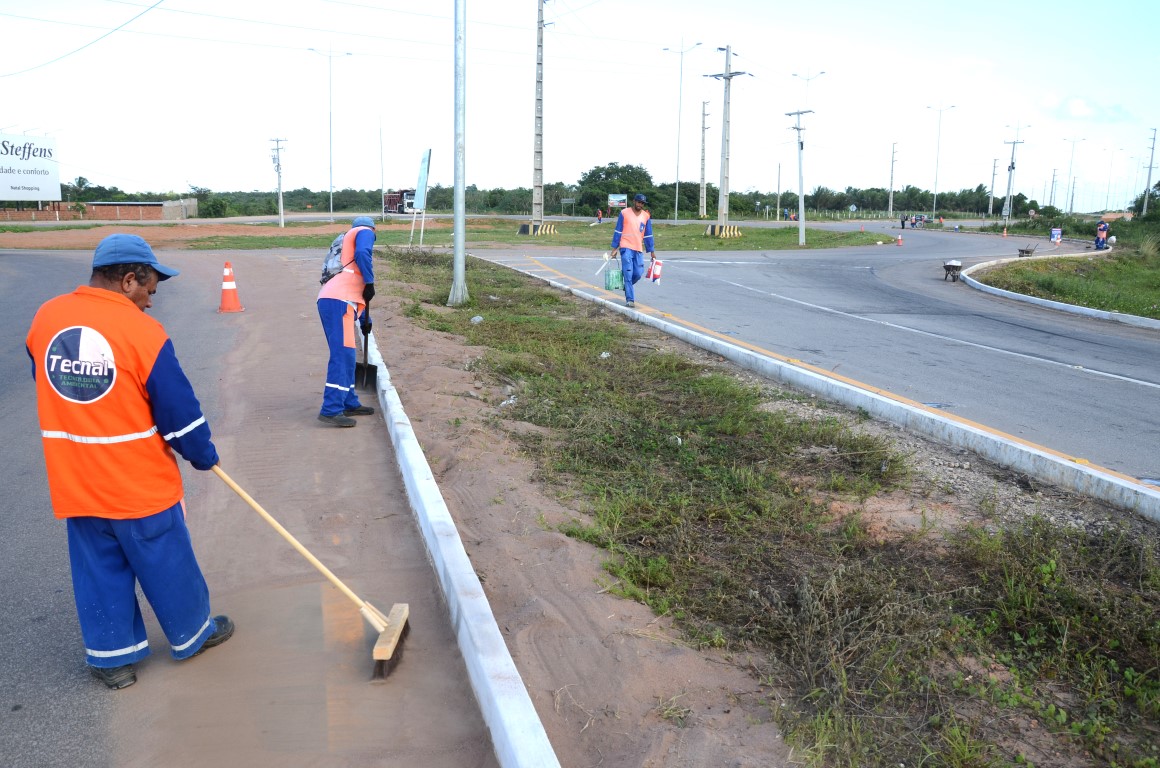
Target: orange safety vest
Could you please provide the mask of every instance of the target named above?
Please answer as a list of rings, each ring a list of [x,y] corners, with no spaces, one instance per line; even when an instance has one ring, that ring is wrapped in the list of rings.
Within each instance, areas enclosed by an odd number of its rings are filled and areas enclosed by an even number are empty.
[[[157,430],[145,385],[158,355],[168,338],[164,328],[127,298],[107,290],[81,286],[73,292],[48,301],[37,311],[26,341],[35,364],[37,404],[52,507],[56,518],[87,516],[120,519],[141,518],[169,508],[183,499],[183,485],[175,454]]]
[[[642,209],[639,215],[630,207],[622,211],[623,221],[623,228],[619,244],[619,248],[626,248],[640,252],[645,251],[643,242],[646,224],[650,217],[649,211]]]
[[[318,295],[319,299],[326,298],[343,300],[357,304],[359,312],[363,310],[363,291],[366,284],[361,271],[355,261],[355,240],[358,232],[364,230],[374,231],[371,227],[353,227],[345,234],[343,242],[341,261],[344,266],[342,270],[323,285]]]

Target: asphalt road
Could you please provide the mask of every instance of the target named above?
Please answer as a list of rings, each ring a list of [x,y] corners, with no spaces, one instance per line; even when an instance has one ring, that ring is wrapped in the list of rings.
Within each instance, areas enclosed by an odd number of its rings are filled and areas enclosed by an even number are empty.
[[[400,663],[385,681],[373,681],[372,636],[353,605],[215,476],[184,467],[189,526],[216,612],[230,614],[238,628],[229,642],[194,659],[175,663],[148,607],[144,606],[153,655],[137,665],[139,682],[123,691],[110,691],[88,674],[72,597],[64,524],[51,515],[24,334],[39,303],[88,281],[90,252],[0,251],[0,417],[6,426],[0,482],[5,492],[0,527],[0,582],[6,619],[0,626],[0,764],[7,768],[98,768],[130,766],[342,766],[352,768],[405,765],[491,768],[498,764],[419,533],[415,527],[382,416],[361,417],[358,428],[339,431],[316,422],[327,355],[315,309],[318,260],[316,252],[159,252],[160,261],[180,268],[183,275],[161,286],[150,313],[165,324],[212,427],[223,468],[357,594],[387,612],[395,601],[410,603],[410,631]],[[244,313],[219,314],[223,259],[233,263]]]
[[[882,230],[882,247],[789,251],[667,252],[658,244],[664,265],[661,283],[639,283],[636,307],[782,357],[795,359],[855,382],[943,410],[1010,435],[1140,479],[1160,479],[1160,458],[1154,449],[1160,438],[1160,412],[1153,406],[1160,391],[1160,333],[999,298],[944,279],[943,260],[959,259],[964,266],[1014,255],[1022,240],[987,235],[906,229],[902,247],[896,246],[897,226],[884,222],[866,226],[868,231]],[[603,292],[601,278],[593,275],[601,263],[598,252],[537,250],[476,250],[472,255],[510,264],[607,298],[623,299],[623,294]],[[1062,250],[1083,251],[1083,245],[1065,245]],[[826,224],[847,229],[858,224]]]

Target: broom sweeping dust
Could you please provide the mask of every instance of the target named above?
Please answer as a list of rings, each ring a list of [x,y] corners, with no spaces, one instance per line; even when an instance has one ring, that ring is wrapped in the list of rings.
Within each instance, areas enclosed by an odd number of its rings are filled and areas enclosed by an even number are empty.
[[[372,605],[359,597],[339,579],[243,489],[216,464],[212,469],[220,478],[258,513],[287,541],[357,606],[362,616],[378,635],[372,654],[375,665],[374,677],[386,677],[397,663],[402,653],[401,642],[408,630],[409,604],[397,603],[393,605],[389,615],[385,615]]]

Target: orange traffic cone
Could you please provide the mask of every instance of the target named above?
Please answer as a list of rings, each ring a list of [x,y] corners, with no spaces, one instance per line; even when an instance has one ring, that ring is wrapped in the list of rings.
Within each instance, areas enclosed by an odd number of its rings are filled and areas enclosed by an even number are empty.
[[[860,232],[863,232],[864,234],[864,225],[860,225]]]
[[[903,238],[901,234],[900,233],[897,239],[897,246],[902,246],[903,244]]]
[[[244,307],[242,307],[239,300],[235,278],[231,263],[227,261],[224,266],[221,301],[218,311],[220,313],[227,313],[240,312],[244,311]]]
[[[1005,238],[1008,236],[1006,227],[1004,227],[1002,236]]]

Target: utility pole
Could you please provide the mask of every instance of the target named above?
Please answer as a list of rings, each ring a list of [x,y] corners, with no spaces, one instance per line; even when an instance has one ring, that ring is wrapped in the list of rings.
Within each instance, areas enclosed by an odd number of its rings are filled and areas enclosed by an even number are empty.
[[[283,199],[282,178],[280,158],[280,143],[288,140],[284,139],[277,139],[271,139],[275,144],[272,157],[278,180],[278,194],[279,226],[283,229],[285,225]]]
[[[799,238],[799,246],[805,245],[805,230],[804,226],[805,220],[804,183],[802,164],[802,157],[804,146],[804,142],[801,137],[802,128],[800,123],[802,114],[812,113],[812,110],[801,110],[785,114],[788,116],[796,116],[796,125],[792,129],[797,132],[799,181],[798,222]]]
[[[1152,143],[1149,161],[1147,178],[1141,215],[1145,216],[1147,213],[1149,198],[1151,194],[1152,176],[1152,171],[1154,168],[1154,159],[1157,129],[1153,129]]]
[[[895,163],[897,142],[892,143],[892,154],[890,168],[890,180],[888,202],[888,218],[893,218],[893,191],[894,167]]]
[[[1051,182],[1049,202],[1049,206],[1054,206],[1054,199],[1056,187],[1056,173],[1057,169],[1053,169],[1052,181]]]
[[[723,228],[728,222],[729,202],[729,154],[731,81],[733,77],[749,74],[742,71],[731,71],[731,59],[732,55],[731,46],[716,49],[725,52],[725,69],[723,73],[705,76],[724,80],[724,96],[721,161],[721,180],[719,192],[718,211],[718,226]]]
[[[994,189],[998,160],[997,158],[993,160],[993,166],[992,181],[990,187],[987,215],[989,219],[993,213]]]
[[[1017,145],[1023,143],[1023,141],[1017,139],[1013,141],[1003,143],[1012,145],[1011,161],[1008,170],[1009,173],[1006,200],[1003,211],[1004,221],[1005,228],[1009,221],[1012,210],[1012,192],[1013,178],[1015,167],[1015,153]]]
[[[701,145],[700,184],[699,209],[699,218],[703,219],[707,217],[706,208],[706,178],[705,174],[706,160],[706,146],[705,137],[707,128],[706,121],[707,114],[706,107],[709,101],[702,101]]]
[[[466,0],[454,0],[454,119],[453,220],[453,282],[447,304],[452,307],[462,306],[470,300],[465,274],[465,128],[466,74]]]
[[[543,225],[543,36],[544,24],[543,13],[545,0],[538,0],[536,75],[535,98],[533,179],[532,220],[529,234],[535,235]]]

